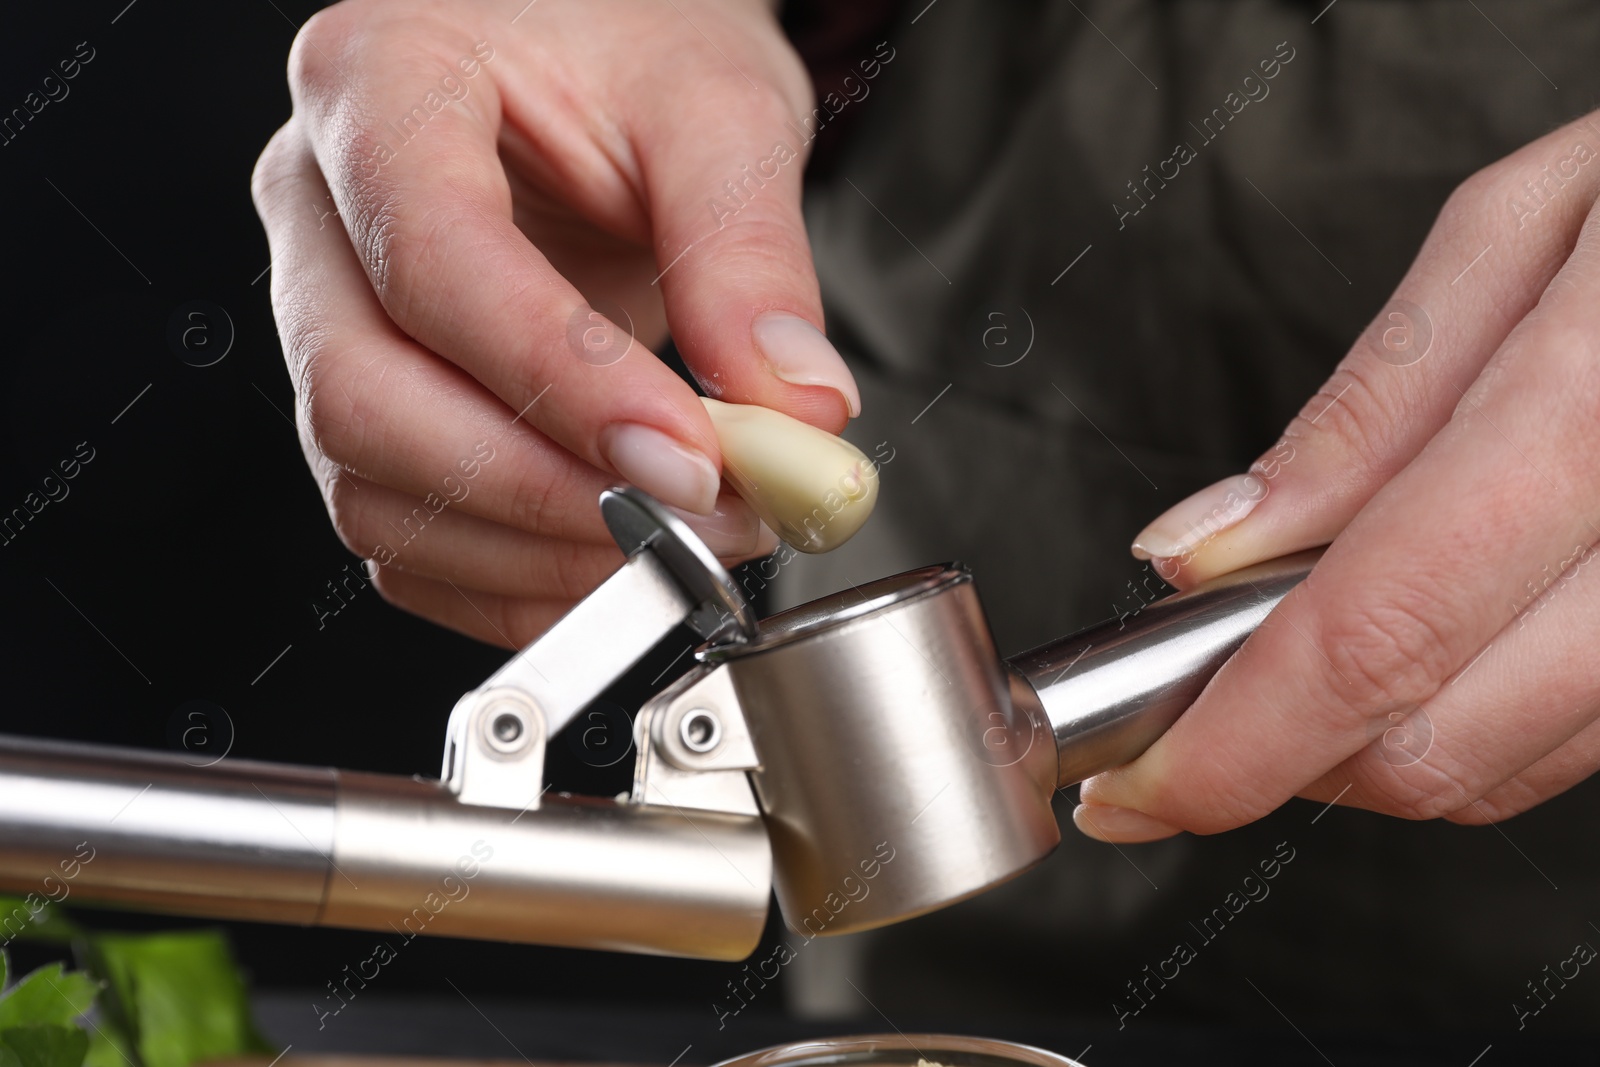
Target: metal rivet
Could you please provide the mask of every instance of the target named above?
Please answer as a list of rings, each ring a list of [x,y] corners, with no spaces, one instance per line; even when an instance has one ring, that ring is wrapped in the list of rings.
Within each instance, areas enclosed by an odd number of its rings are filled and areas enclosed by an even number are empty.
[[[705,708],[696,708],[687,712],[681,720],[679,729],[680,739],[689,750],[696,753],[707,753],[716,748],[721,741],[721,732],[720,721],[714,713]]]
[[[502,755],[515,755],[525,749],[532,735],[524,714],[516,710],[500,710],[489,715],[483,735],[488,746]]]

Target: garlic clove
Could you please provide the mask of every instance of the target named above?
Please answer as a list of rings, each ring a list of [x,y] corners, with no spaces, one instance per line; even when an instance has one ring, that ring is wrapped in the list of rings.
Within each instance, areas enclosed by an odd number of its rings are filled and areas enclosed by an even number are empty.
[[[776,411],[759,406],[730,404],[702,397],[718,436],[723,458],[723,474],[739,494],[777,535],[800,552],[821,553],[837,548],[857,532],[872,513],[880,486],[877,466],[855,446],[838,437]]]

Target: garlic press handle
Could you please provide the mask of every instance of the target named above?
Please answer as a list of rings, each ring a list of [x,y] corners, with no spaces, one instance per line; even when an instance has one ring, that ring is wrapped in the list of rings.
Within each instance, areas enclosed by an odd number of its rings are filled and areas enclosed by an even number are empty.
[[[1153,602],[1130,618],[1117,618],[1014,657],[1009,663],[1031,683],[1049,720],[1058,750],[1058,785],[1063,787],[1133,761],[1170,728],[1206,687],[1212,677],[1272,611],[1310,572],[1323,550],[1315,549],[1261,563],[1214,579],[1188,591]]]

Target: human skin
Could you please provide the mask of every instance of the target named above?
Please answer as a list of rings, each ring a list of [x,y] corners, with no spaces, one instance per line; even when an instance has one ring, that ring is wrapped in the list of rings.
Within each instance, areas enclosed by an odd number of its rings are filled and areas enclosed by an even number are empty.
[[[263,151],[251,187],[272,248],[272,302],[296,394],[301,443],[342,541],[362,557],[378,556],[374,584],[389,602],[486,641],[515,647],[530,641],[621,563],[595,504],[603,487],[629,480],[679,510],[727,563],[767,554],[777,542],[720,478],[722,459],[711,424],[694,391],[649,351],[670,334],[706,391],[729,402],[764,405],[834,433],[860,408],[854,380],[824,336],[819,293],[800,211],[801,162],[782,167],[722,222],[706,205],[791,135],[783,124],[811,109],[811,85],[767,5],[749,0],[599,0],[584,4],[347,0],[314,16],[298,34],[288,62],[294,114]],[[494,449],[463,498],[436,513],[422,534],[392,555],[374,551],[484,441]],[[589,336],[621,338],[621,348],[586,353]]]
[[[1407,817],[1475,824],[1507,819],[1576,784],[1600,767],[1600,660],[1592,649],[1600,627],[1600,567],[1587,566],[1600,533],[1600,438],[1593,432],[1600,391],[1600,126],[1593,114],[1553,132],[1472,176],[1453,193],[1392,300],[1248,476],[1237,476],[1178,505],[1139,535],[1134,550],[1178,587],[1302,548],[1331,545],[1308,579],[1280,605],[1171,730],[1134,763],[1085,782],[1076,824],[1089,835],[1121,842],[1227,830],[1257,819],[1297,796]]]

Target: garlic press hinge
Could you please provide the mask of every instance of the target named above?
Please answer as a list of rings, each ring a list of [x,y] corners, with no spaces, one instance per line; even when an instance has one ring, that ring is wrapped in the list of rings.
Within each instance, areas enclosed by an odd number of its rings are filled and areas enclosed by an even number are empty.
[[[703,637],[721,643],[746,641],[757,632],[753,612],[715,556],[676,516],[636,488],[617,488],[601,494],[601,515],[627,559],[622,567],[544,633],[456,703],[448,724],[442,780],[462,803],[528,810],[537,808],[544,789],[544,758],[547,741],[673,630],[686,623]],[[663,746],[669,760],[686,759],[691,766],[674,769],[692,776],[710,768],[692,766],[701,755],[733,752],[733,738],[745,735],[742,719],[731,704],[729,713],[677,716],[671,741],[647,729],[639,744],[640,763],[654,765]],[[728,798],[716,810],[746,811],[736,790],[726,786],[710,792]]]

